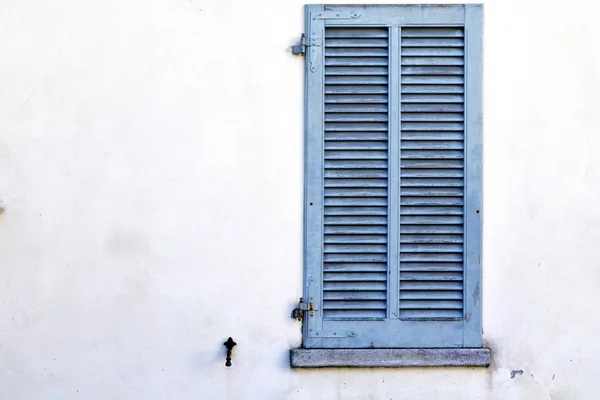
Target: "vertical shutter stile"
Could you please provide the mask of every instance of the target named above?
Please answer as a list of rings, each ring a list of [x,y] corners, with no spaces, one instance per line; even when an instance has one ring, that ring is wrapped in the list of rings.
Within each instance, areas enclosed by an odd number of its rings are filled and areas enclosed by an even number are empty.
[[[401,30],[401,155],[400,278],[400,319],[462,319],[463,315],[464,167],[464,32],[463,27],[406,27]]]
[[[342,320],[381,319],[387,316],[388,222],[388,28],[366,28],[326,27],[325,31],[324,102],[324,172],[323,320]]]

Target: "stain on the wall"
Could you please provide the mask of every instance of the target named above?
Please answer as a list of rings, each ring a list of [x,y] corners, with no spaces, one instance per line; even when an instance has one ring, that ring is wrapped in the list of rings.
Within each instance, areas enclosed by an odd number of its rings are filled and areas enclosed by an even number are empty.
[[[523,374],[523,370],[512,370],[511,373],[511,379],[514,379],[516,375],[521,375]]]

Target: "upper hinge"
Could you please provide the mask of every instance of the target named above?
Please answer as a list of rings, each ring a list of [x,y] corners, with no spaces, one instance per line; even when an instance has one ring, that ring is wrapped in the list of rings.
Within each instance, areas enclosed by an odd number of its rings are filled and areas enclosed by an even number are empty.
[[[296,54],[305,55],[306,51],[306,47],[315,46],[321,46],[321,38],[315,37],[307,39],[304,34],[302,34],[299,42],[291,46],[292,54]]]
[[[299,42],[291,46],[292,54],[299,54],[304,55],[305,53],[306,41],[305,34],[302,34]]]
[[[321,11],[319,12],[315,12],[311,15],[313,20],[320,19],[357,19],[361,16],[358,12],[354,11]]]
[[[312,21],[330,19],[356,19],[360,18],[360,14],[355,11],[322,11],[318,12],[311,13],[311,17]],[[305,34],[302,34],[299,42],[291,46],[292,54],[299,55],[306,55],[306,47],[313,46],[317,47],[322,45],[322,39],[313,34],[310,38],[306,38]]]

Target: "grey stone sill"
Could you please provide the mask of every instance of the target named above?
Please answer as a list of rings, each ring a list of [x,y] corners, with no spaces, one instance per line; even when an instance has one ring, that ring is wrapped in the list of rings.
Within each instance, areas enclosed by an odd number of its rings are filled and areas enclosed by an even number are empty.
[[[486,348],[436,348],[418,349],[412,348],[400,349],[309,349],[298,348],[290,350],[290,359],[291,367],[296,368],[354,367],[486,367],[490,365],[490,350]]]

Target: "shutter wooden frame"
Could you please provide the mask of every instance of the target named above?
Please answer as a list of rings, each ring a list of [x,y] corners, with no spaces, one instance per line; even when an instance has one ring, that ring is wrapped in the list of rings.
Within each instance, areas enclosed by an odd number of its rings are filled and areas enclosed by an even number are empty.
[[[481,291],[482,182],[482,5],[391,5],[371,6],[349,5],[307,5],[305,9],[307,47],[305,58],[305,186],[304,299],[314,305],[314,310],[306,312],[303,322],[303,347],[308,348],[407,348],[481,347]],[[399,241],[399,189],[389,185],[388,222],[387,242],[389,247],[387,284],[388,306],[386,317],[378,320],[323,320],[324,174],[324,109],[325,27],[389,27],[389,69],[396,68],[397,73],[390,73],[388,100],[389,114],[388,132],[390,149],[400,145],[400,34],[402,27],[462,27],[464,31],[464,200],[463,301],[462,318],[453,320],[413,320],[399,319],[399,262],[398,247],[392,244]],[[388,151],[389,176],[399,175],[399,146],[396,152],[397,158],[391,157],[393,150]]]

